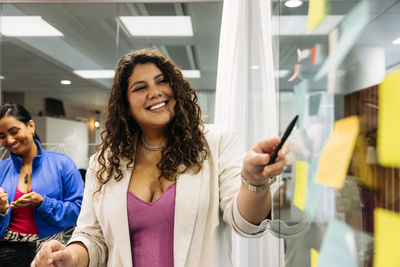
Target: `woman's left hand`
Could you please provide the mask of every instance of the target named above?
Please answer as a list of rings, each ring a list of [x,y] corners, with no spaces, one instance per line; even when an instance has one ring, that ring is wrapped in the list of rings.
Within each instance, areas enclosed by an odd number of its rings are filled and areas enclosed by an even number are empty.
[[[35,207],[33,208],[39,207],[42,203],[44,198],[39,194],[35,192],[32,192],[32,195],[28,197],[21,199],[17,201],[13,201],[11,204],[11,208],[16,208],[31,207]]]
[[[278,175],[283,171],[285,166],[287,162],[286,156],[289,152],[290,149],[288,144],[285,141],[285,143],[278,153],[278,156],[273,164],[267,165],[272,154],[274,150],[279,144],[281,139],[278,137],[274,138],[261,140],[248,152],[244,160],[242,171],[242,175],[250,183],[255,185],[259,185],[267,183],[269,178]]]

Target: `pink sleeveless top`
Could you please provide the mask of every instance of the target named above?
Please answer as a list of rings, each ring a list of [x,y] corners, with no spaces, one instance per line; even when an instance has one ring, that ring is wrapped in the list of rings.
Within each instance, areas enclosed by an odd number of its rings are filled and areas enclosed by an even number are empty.
[[[173,254],[174,216],[175,206],[176,184],[172,184],[163,193],[160,198],[152,203],[146,202],[137,197],[131,192],[127,191],[127,204],[132,258],[133,267],[174,267]]]
[[[19,233],[30,234],[34,234],[39,235],[34,218],[33,212],[33,208],[31,207],[25,207],[23,208],[16,208],[12,209],[9,226],[8,227],[9,230]],[[18,199],[20,197],[26,193],[21,192],[17,186],[17,188],[15,196],[14,201]],[[32,190],[30,190],[28,193],[32,192]]]

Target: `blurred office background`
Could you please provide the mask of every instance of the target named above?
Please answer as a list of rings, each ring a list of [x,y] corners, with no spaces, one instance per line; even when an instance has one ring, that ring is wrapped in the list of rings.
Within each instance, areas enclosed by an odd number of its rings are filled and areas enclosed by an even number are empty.
[[[222,36],[231,30],[234,36],[232,46],[242,42],[249,50],[235,63],[244,65],[247,85],[243,88],[232,86],[232,91],[250,90],[257,79],[267,79],[268,95],[274,96],[268,106],[275,105],[276,114],[261,114],[253,109],[248,115],[256,121],[268,120],[273,122],[271,135],[280,135],[296,112],[296,95],[294,89],[307,81],[307,91],[303,96],[307,111],[303,118],[305,128],[320,130],[308,132],[314,141],[318,137],[319,144],[308,144],[303,139],[305,132],[296,131],[291,138],[306,149],[293,148],[293,160],[308,158],[313,153],[317,154],[333,127],[334,121],[350,115],[359,115],[364,137],[356,152],[365,156],[365,162],[353,161],[343,191],[328,190],[319,210],[312,217],[292,205],[294,178],[290,166],[276,186],[274,217],[287,223],[277,225],[275,233],[284,243],[276,242],[278,255],[254,249],[257,244],[246,243],[235,248],[245,256],[235,258],[237,266],[310,266],[309,248],[319,250],[329,220],[336,217],[352,226],[365,242],[359,245],[358,266],[372,266],[372,253],[373,232],[370,209],[377,206],[398,212],[400,187],[398,168],[382,168],[376,160],[376,136],[378,103],[377,88],[386,72],[400,65],[400,0],[368,0],[371,10],[361,33],[352,44],[335,72],[333,90],[327,94],[328,80],[327,75],[317,80],[313,79],[329,56],[329,36],[362,0],[329,0],[329,12],[321,25],[312,31],[307,31],[308,1],[269,0],[261,1],[252,0],[230,1],[230,9],[244,5],[244,10],[236,10],[247,24],[241,31],[236,31],[239,25],[220,23],[229,20],[228,0],[222,1],[164,1],[31,1],[20,1],[0,1],[0,103],[20,103],[30,111],[38,125],[38,132],[46,148],[69,155],[81,169],[85,169],[89,158],[99,141],[108,89],[111,83],[114,68],[123,54],[138,48],[155,48],[178,64],[197,92],[205,121],[211,123],[225,118],[215,106],[225,101],[217,98],[217,75],[224,75],[221,65],[225,64],[227,72],[231,70],[221,53],[228,51],[231,46]],[[260,49],[251,45],[258,36],[264,36],[266,32],[253,32],[254,28],[271,33],[267,42],[272,52],[261,64],[255,64]],[[167,32],[166,22],[157,21],[156,16],[179,20],[171,32]],[[248,106],[265,104],[264,99],[254,102],[249,98]],[[279,229],[293,225],[283,236]],[[269,9],[254,11],[257,4]],[[7,157],[5,150],[0,150],[0,157]],[[266,23],[259,27],[253,23]]]

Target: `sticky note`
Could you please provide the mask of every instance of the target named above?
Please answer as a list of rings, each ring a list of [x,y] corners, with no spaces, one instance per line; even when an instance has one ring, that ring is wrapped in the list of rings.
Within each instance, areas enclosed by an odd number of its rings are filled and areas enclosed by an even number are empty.
[[[293,198],[293,204],[299,208],[299,209],[304,210],[306,198],[307,184],[307,162],[301,161],[297,161],[296,164],[296,177],[294,193]]]
[[[317,45],[315,45],[312,47],[311,56],[311,65],[314,66],[316,62],[317,50]]]
[[[339,266],[352,267],[358,267],[358,261],[356,255],[354,255],[352,246],[354,245],[354,240],[351,241],[353,244],[349,244],[349,237],[354,236],[354,231],[346,224],[340,221],[334,219],[329,222],[328,228],[324,236],[319,254],[318,267],[335,267]]]
[[[378,93],[379,102],[378,121],[377,144],[378,160],[381,165],[391,167],[389,166],[400,167],[400,141],[399,137],[400,125],[399,121],[400,109],[400,92],[399,88],[400,82],[400,68],[387,75],[379,86]]]
[[[347,15],[340,24],[340,38],[337,44],[334,49],[331,53],[314,78],[314,81],[317,81],[324,77],[329,71],[338,67],[341,63],[352,47],[357,40],[362,31],[369,21],[369,13],[370,5],[368,1],[360,1]]]
[[[314,216],[315,212],[316,209],[319,202],[319,197],[321,186],[314,181],[316,174],[318,166],[318,158],[314,157],[311,160],[311,174],[310,181],[308,184],[306,202],[305,206],[305,210],[309,212],[312,217]]]
[[[375,238],[374,243],[374,248],[373,267],[396,267],[400,266],[400,256],[398,243],[400,239],[400,214],[382,209],[378,208],[374,210],[374,234]]]
[[[295,64],[294,66],[294,70],[293,75],[287,80],[290,82],[291,82],[297,78],[299,74],[299,68],[300,68],[299,64]]]
[[[345,180],[352,154],[359,131],[359,119],[355,116],[351,116],[335,122],[333,133],[328,138],[323,148],[315,180],[317,183],[329,186],[338,189],[342,188]]]
[[[337,76],[337,70],[335,66],[333,69],[332,67],[328,73],[327,82],[327,92],[331,94],[334,94],[336,90]],[[329,51],[334,51],[335,48],[337,44],[339,35],[339,31],[338,28],[336,28],[330,32],[329,35]]]
[[[319,255],[318,251],[312,248],[311,247],[310,257],[311,267],[317,267],[319,256]]]
[[[297,60],[299,63],[302,59],[301,54],[301,50],[299,49],[297,49],[297,56],[298,56]]]
[[[305,111],[306,111],[306,95],[308,86],[308,82],[305,80],[298,84],[299,85],[294,86],[295,104],[295,110],[299,117],[296,124],[299,129],[301,129],[302,124]]]
[[[316,27],[322,22],[326,15],[326,0],[309,0],[308,15],[308,29],[307,27],[308,32],[309,32]]]

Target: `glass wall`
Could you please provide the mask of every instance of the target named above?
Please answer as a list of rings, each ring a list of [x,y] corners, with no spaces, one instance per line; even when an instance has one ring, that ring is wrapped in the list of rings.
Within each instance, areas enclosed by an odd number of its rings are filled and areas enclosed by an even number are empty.
[[[400,115],[398,108],[400,101],[395,90],[399,85],[400,49],[399,43],[400,31],[400,1],[298,1],[300,6],[290,7],[297,1],[283,1],[274,4],[275,26],[277,40],[276,51],[279,55],[279,66],[276,70],[279,90],[279,116],[281,134],[296,113],[300,116],[297,126],[290,139],[291,147],[290,163],[282,176],[279,189],[274,196],[276,215],[275,229],[285,241],[285,266],[318,266],[348,266],[398,266],[399,260],[390,255],[392,235],[398,236],[397,229],[399,225],[399,194],[400,190],[398,162],[392,158],[399,158],[399,150],[391,152],[392,146],[386,144],[390,139],[388,125],[394,122],[391,117]],[[400,143],[396,140],[391,144],[398,149]],[[326,8],[317,5],[326,2]]]

